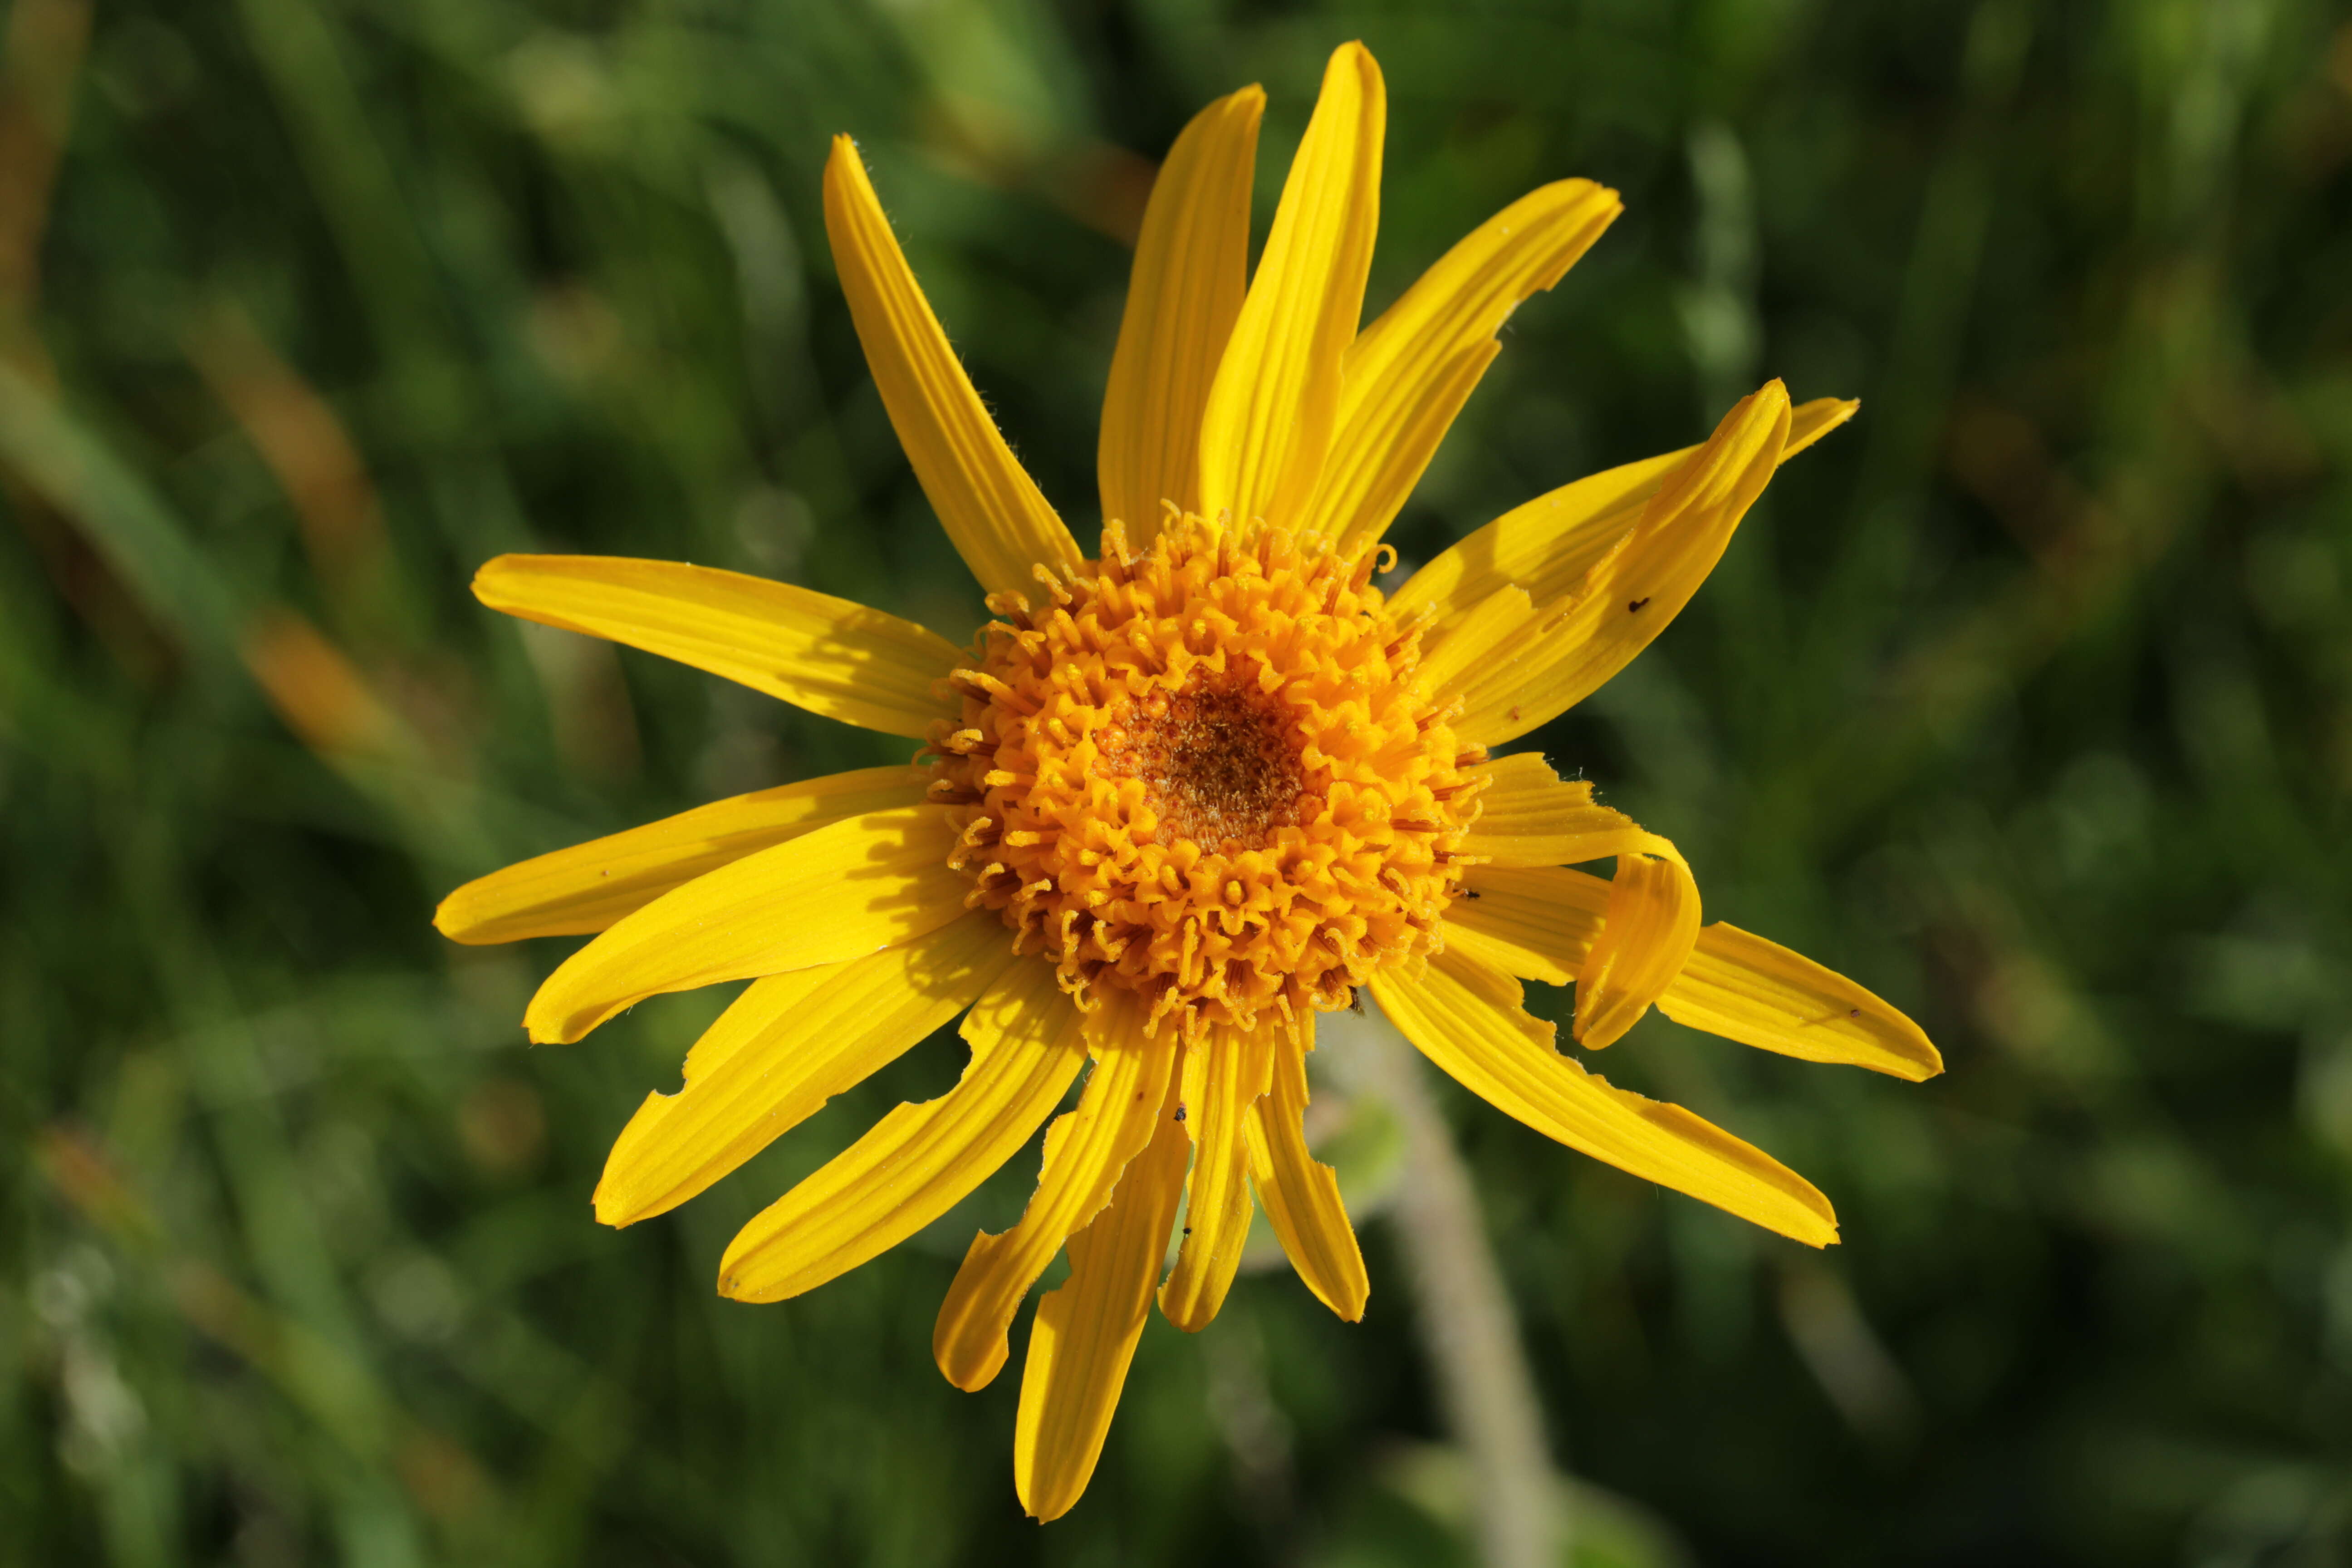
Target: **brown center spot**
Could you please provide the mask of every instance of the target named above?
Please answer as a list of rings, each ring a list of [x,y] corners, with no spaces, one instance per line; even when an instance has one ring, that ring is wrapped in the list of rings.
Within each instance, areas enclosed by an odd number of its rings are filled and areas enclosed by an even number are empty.
[[[1106,740],[1103,760],[1112,775],[1143,781],[1163,839],[1188,838],[1206,848],[1232,851],[1265,847],[1276,828],[1298,824],[1307,784],[1295,727],[1279,702],[1244,683],[1232,681],[1147,697]]]

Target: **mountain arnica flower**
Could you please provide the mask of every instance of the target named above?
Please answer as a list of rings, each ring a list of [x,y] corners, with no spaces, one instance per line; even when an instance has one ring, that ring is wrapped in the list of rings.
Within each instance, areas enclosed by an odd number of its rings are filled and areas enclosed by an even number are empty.
[[[1808,1245],[1837,1238],[1832,1205],[1801,1175],[1691,1112],[1613,1088],[1555,1049],[1555,1027],[1523,1008],[1523,980],[1574,987],[1573,1037],[1602,1048],[1647,1012],[1783,1055],[1924,1079],[1941,1066],[1923,1032],[1871,992],[1759,936],[1702,921],[1685,858],[1530,752],[1491,754],[1583,700],[1633,658],[1689,601],[1780,463],[1852,416],[1852,402],[1791,403],[1777,381],[1740,401],[1703,444],[1572,482],[1487,523],[1385,595],[1371,581],[1395,556],[1380,540],[1493,357],[1510,311],[1559,279],[1621,211],[1615,193],[1581,179],[1544,185],[1479,226],[1360,331],[1378,205],[1386,100],[1375,60],[1354,43],[1334,53],[1254,276],[1246,265],[1260,89],[1215,101],[1177,140],[1150,195],[1102,416],[1099,549],[1087,555],[1000,436],[902,256],[854,144],[836,140],[824,182],[827,232],[857,333],[909,463],[993,615],[965,651],[910,621],[803,588],[700,566],[606,557],[500,556],[474,583],[489,607],[678,659],[823,715],[924,743],[915,762],[767,788],[504,869],[452,893],[436,923],[460,942],[597,932],[540,987],[524,1019],[533,1041],[572,1041],[651,994],[752,981],[692,1049],[679,1093],[651,1095],[618,1138],[593,1198],[598,1218],[623,1226],[677,1206],[960,1014],[970,1061],[949,1093],[897,1110],[748,1224],[720,1262],[719,1290],[743,1301],[780,1301],[821,1286],[934,1222],[1045,1129],[1039,1183],[1017,1225],[975,1237],[939,1313],[933,1351],[951,1384],[978,1390],[1001,1372],[1018,1307],[1066,1247],[1069,1278],[1042,1298],[1027,1341],[1015,1438],[1015,1485],[1032,1515],[1059,1517],[1087,1487],[1151,1303],[1186,1331],[1216,1316],[1258,1206],[1307,1288],[1344,1320],[1360,1318],[1369,1279],[1334,1177],[1302,1135],[1317,1017],[1370,994],[1413,1046],[1480,1098],[1554,1140]],[[1611,879],[1567,868],[1609,859]]]

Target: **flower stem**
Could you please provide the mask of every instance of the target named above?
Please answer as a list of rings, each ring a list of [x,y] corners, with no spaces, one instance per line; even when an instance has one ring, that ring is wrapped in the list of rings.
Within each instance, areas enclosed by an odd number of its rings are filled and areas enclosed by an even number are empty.
[[[1470,1467],[1476,1542],[1485,1568],[1556,1568],[1568,1559],[1570,1521],[1549,1457],[1542,1419],[1507,1289],[1488,1239],[1475,1190],[1428,1085],[1418,1056],[1393,1029],[1377,1028],[1381,1048],[1364,1053],[1371,1082],[1395,1110],[1405,1142],[1405,1174],[1391,1211],[1405,1254],[1418,1319],[1445,1421]]]

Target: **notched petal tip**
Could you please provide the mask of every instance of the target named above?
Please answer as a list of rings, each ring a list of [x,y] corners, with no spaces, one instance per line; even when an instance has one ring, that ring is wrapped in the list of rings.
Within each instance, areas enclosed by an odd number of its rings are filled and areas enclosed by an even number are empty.
[[[465,914],[465,895],[467,888],[461,887],[444,899],[436,907],[431,918],[431,922],[437,932],[451,941],[468,945],[481,945],[487,941],[474,936],[478,925]]]
[[[1853,1064],[1910,1082],[1922,1082],[1944,1073],[1946,1066],[1939,1051],[1913,1020],[1891,1007],[1879,1014],[1865,1010],[1849,1016],[1866,1026],[1874,1026],[1874,1044],[1881,1047],[1866,1058],[1857,1058]]]
[[[1861,404],[1859,399],[1832,398],[1813,399],[1792,407],[1790,426],[1781,455],[1782,461],[1808,448],[1853,419],[1858,413]]]
[[[522,552],[505,552],[489,559],[478,567],[470,583],[470,589],[478,600],[488,607],[509,613],[509,606],[515,602],[507,587],[534,557]]]
[[[566,1015],[554,1006],[541,1007],[535,998],[523,1020],[529,1041],[534,1045],[575,1043],[613,1015],[625,1010],[625,1006],[613,1007],[601,1012],[584,1010]]]
[[[616,1229],[625,1228],[650,1215],[643,1205],[631,1202],[629,1194],[616,1177],[610,1157],[592,1197],[592,1210],[597,1223]],[[647,1095],[646,1108],[668,1097],[656,1092]]]

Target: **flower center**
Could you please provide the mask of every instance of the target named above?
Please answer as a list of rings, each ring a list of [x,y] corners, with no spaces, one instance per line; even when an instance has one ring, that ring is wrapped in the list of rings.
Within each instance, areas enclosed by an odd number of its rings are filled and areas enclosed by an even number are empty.
[[[1297,824],[1306,783],[1295,727],[1280,703],[1238,682],[1212,680],[1169,695],[1156,692],[1132,704],[1104,735],[1103,763],[1114,776],[1142,780],[1147,799],[1165,833],[1228,853],[1265,847],[1276,826]]]
[[[1137,556],[1116,522],[1105,531],[1101,558],[1047,585],[1047,605],[999,594],[973,653],[955,673],[962,717],[935,729],[932,797],[949,805],[961,836],[951,861],[975,881],[969,902],[1000,910],[1020,951],[1042,952],[1082,1002],[1100,984],[1123,985],[1148,999],[1153,1022],[1174,1016],[1189,1035],[1212,1023],[1249,1027],[1267,1007],[1283,1021],[1343,1005],[1373,972],[1427,954],[1465,868],[1454,852],[1473,816],[1482,751],[1460,746],[1415,680],[1419,633],[1392,624],[1370,580],[1370,560],[1267,528],[1228,529],[1186,516]]]

